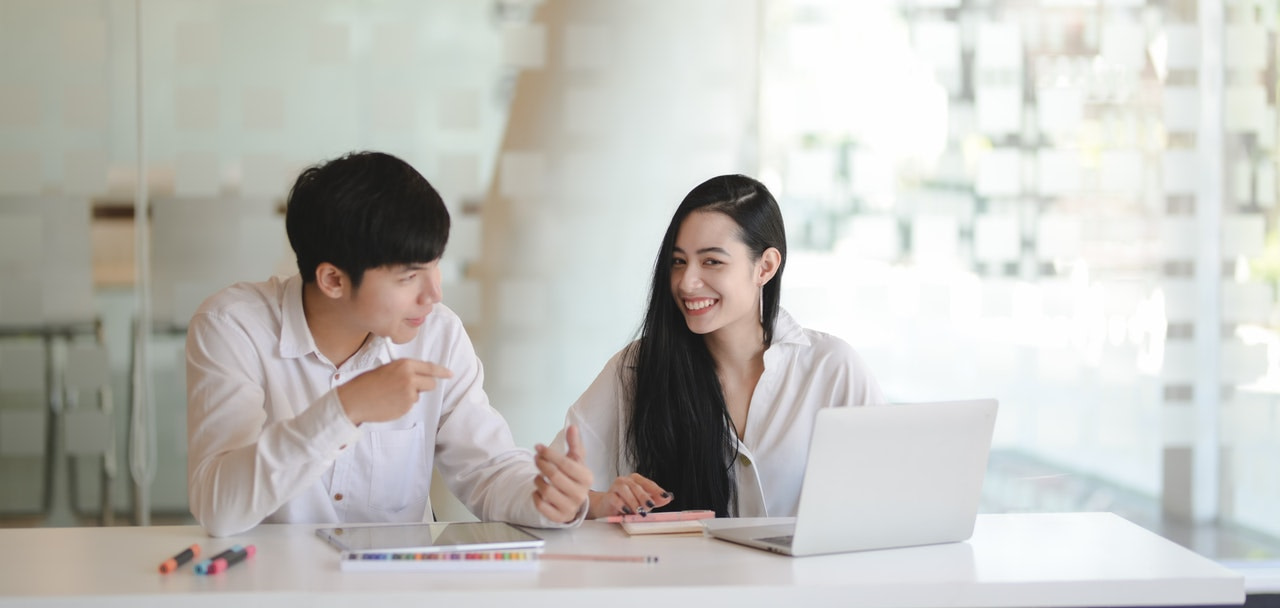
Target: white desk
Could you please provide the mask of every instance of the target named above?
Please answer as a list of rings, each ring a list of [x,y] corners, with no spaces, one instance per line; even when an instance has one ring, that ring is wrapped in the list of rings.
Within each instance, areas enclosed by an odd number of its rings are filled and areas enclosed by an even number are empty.
[[[308,608],[367,606],[509,606],[561,608],[572,606],[703,606],[791,608],[814,606],[1088,606],[1241,604],[1245,599],[1242,576],[1114,515],[1104,513],[980,515],[973,538],[965,543],[792,559],[704,537],[628,537],[615,525],[589,522],[578,530],[540,531],[552,553],[659,555],[659,564],[545,560],[529,571],[431,572],[341,572],[335,551],[313,535],[314,525],[265,525],[239,537],[211,539],[195,526],[14,529],[0,530],[0,606],[304,606]],[[256,544],[257,556],[215,576],[195,576],[191,563],[166,576],[156,572],[160,562],[194,542],[200,543],[206,556],[236,544]]]

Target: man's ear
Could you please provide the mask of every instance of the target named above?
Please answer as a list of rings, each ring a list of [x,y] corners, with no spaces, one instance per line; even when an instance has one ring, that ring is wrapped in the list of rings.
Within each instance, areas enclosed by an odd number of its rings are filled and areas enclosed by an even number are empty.
[[[350,279],[346,273],[331,263],[323,262],[316,267],[316,284],[324,295],[333,299],[340,299],[346,296],[351,287]]]
[[[763,251],[757,263],[756,268],[757,275],[756,279],[757,285],[761,287],[766,284],[776,275],[781,263],[781,254],[777,248],[771,247]]]

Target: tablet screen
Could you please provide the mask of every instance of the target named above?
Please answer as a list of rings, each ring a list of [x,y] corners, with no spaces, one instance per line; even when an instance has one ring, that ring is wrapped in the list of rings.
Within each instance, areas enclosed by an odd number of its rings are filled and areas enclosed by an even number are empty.
[[[429,523],[322,528],[315,530],[318,535],[340,550],[351,552],[408,551],[416,552],[527,549],[540,549],[544,544],[544,540],[512,525],[500,522],[461,522],[457,523]]]

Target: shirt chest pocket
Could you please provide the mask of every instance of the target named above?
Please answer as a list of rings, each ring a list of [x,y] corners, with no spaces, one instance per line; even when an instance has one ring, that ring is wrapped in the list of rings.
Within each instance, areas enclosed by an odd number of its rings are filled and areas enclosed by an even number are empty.
[[[365,465],[369,482],[369,505],[372,509],[389,512],[397,512],[424,499],[428,490],[425,472],[427,458],[422,424],[414,422],[406,428],[379,428],[370,430],[364,444],[368,446]]]

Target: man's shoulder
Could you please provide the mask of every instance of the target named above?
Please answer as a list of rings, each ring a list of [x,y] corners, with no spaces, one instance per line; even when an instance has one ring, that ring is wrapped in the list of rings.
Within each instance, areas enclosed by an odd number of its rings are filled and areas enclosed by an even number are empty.
[[[224,288],[207,297],[197,309],[194,316],[210,316],[224,318],[239,318],[243,317],[254,318],[266,316],[274,317],[278,315],[285,293],[286,278],[273,277],[267,281],[251,282],[239,282]]]

